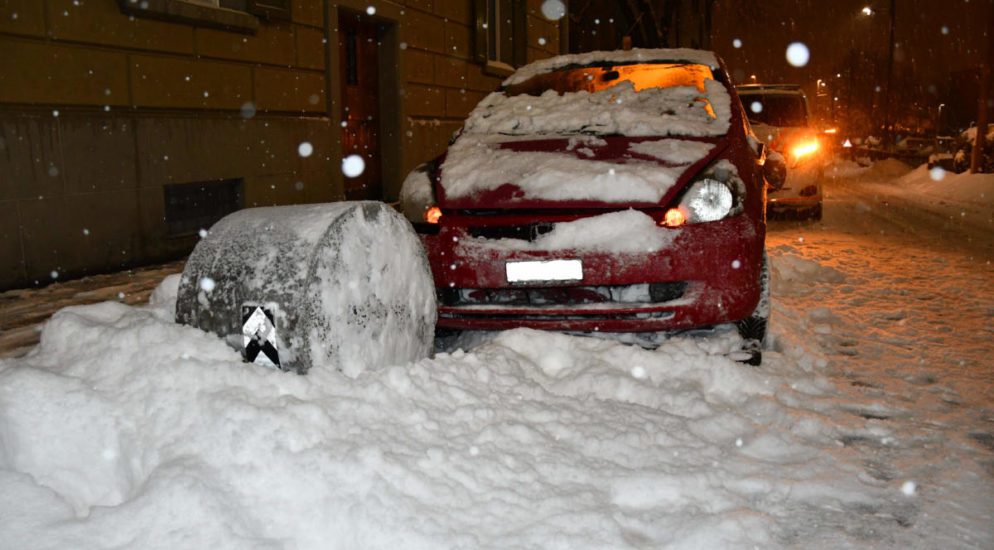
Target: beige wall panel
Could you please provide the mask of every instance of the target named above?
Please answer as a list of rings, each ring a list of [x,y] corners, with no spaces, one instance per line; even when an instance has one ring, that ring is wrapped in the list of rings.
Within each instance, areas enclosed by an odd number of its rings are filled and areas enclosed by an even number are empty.
[[[434,4],[433,0],[407,0],[406,5],[427,12],[432,12],[433,10]],[[447,0],[436,0],[440,2],[444,2]]]
[[[131,57],[130,64],[134,103],[139,106],[205,109],[238,109],[252,98],[252,86],[251,69],[245,65],[168,57],[157,57],[137,55]]]
[[[0,32],[23,35],[38,36],[45,36],[44,10],[42,0],[0,0]]]
[[[401,21],[401,40],[407,43],[411,47],[442,53],[445,48],[445,27],[442,18],[415,11],[408,10]]]
[[[169,23],[142,18],[130,17],[121,13],[116,1],[101,0],[81,2],[77,0],[48,0],[48,21],[51,34],[54,39],[104,45],[158,51],[189,54],[193,52],[193,31],[191,25]]]
[[[65,184],[57,118],[52,117],[34,116],[6,117],[0,119],[0,198],[7,200],[57,196],[65,193]]]
[[[137,204],[135,190],[125,190],[37,200],[22,200],[19,205],[21,218],[26,270],[29,278],[50,279],[49,273],[54,270],[66,274],[76,274],[118,268],[137,259],[139,239]]]
[[[167,183],[181,183],[240,177],[260,172],[263,164],[275,164],[273,160],[263,156],[260,144],[256,150],[251,144],[270,140],[264,135],[252,135],[257,125],[238,119],[207,118],[199,119],[189,119],[144,117],[137,120],[137,136],[141,181],[141,186],[160,186]]]
[[[462,23],[467,25],[471,23],[471,17],[472,11],[471,0],[440,0],[435,5],[435,13],[448,19]]]
[[[403,53],[404,57],[404,74],[401,79],[406,82],[412,82],[424,84],[433,84],[435,76],[435,69],[433,59],[439,57],[432,54],[416,50],[407,50]]]
[[[323,6],[324,2],[321,0],[294,0],[292,7],[292,18],[294,22],[301,23],[317,27],[323,27],[324,21]]]
[[[446,99],[446,116],[450,118],[465,119],[472,110],[486,95],[485,93],[460,90],[449,89],[445,91]]]
[[[59,119],[63,164],[67,194],[88,193],[126,188],[133,188],[137,185],[135,158],[134,124],[132,118],[102,118],[91,116],[62,115]]]
[[[254,73],[256,108],[260,110],[283,111],[324,112],[328,109],[325,94],[325,78],[323,74],[267,68],[257,68]]]
[[[483,74],[482,69],[479,65],[473,64],[468,66],[467,76],[468,88],[476,91],[491,92],[496,90],[501,84],[503,79],[489,75]]]
[[[4,214],[0,219],[0,288],[10,287],[24,280],[26,275],[22,254],[20,235],[20,222],[17,201],[11,200],[0,201],[0,209]]]
[[[85,48],[0,38],[0,99],[0,103],[66,104],[81,105],[128,105],[127,67],[125,54]]]
[[[297,56],[296,63],[297,66],[310,69],[324,70],[326,66],[326,52],[325,35],[322,30],[299,26],[295,30],[296,52]]]
[[[264,63],[289,66],[295,62],[295,41],[291,24],[280,25],[268,23],[262,23],[256,36],[234,33],[222,30],[199,28],[195,31],[198,56]]]
[[[443,90],[439,88],[424,86],[414,84],[410,84],[404,87],[404,107],[408,116],[445,117],[445,100]]]
[[[454,88],[464,88],[468,86],[467,75],[469,64],[464,60],[441,56],[435,56],[435,83],[441,85]]]
[[[412,169],[420,164],[436,157],[444,152],[451,137],[462,125],[462,121],[410,121],[408,125],[408,133],[404,139],[403,172],[405,176]]]
[[[444,24],[445,38],[445,54],[468,59],[471,51],[470,32],[469,27],[461,23],[449,21]]]
[[[527,34],[528,46],[538,48],[554,54],[558,52],[559,44],[559,30],[557,25],[550,22],[540,15],[536,16],[530,15],[527,18]]]

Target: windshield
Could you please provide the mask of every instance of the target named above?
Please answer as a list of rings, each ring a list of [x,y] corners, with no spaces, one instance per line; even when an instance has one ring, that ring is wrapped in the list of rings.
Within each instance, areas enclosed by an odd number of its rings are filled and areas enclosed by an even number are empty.
[[[715,79],[712,70],[705,65],[678,63],[644,64],[585,67],[560,70],[535,76],[522,83],[506,87],[504,91],[507,96],[526,95],[538,96],[550,89],[561,95],[567,93],[586,91],[593,93],[629,81],[637,92],[649,88],[694,87],[701,92],[705,91],[704,82],[709,79]]]
[[[806,103],[803,96],[795,94],[785,95],[763,94],[740,94],[741,101],[750,122],[754,124],[763,124],[780,127],[802,127],[808,125]]]

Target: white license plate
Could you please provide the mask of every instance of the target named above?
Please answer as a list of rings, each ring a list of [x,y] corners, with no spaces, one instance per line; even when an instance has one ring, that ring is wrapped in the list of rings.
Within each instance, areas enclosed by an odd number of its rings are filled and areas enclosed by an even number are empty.
[[[541,281],[578,281],[583,279],[582,260],[573,259],[569,260],[506,262],[506,276],[509,283]]]

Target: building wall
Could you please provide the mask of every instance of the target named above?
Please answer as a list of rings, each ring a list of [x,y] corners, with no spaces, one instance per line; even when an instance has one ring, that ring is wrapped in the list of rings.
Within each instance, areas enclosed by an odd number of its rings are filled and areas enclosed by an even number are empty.
[[[384,199],[395,199],[406,171],[442,152],[449,138],[474,105],[501,82],[473,60],[474,0],[341,1],[293,0],[291,21],[260,21],[254,34],[125,15],[116,0],[0,0],[0,289],[51,282],[55,276],[65,278],[181,256],[191,250],[197,236],[169,237],[165,225],[164,187],[168,184],[242,178],[245,207],[341,200],[344,192],[340,164],[337,22],[339,11],[377,9],[372,19],[388,29],[381,50],[381,94],[387,97],[384,119]],[[540,16],[540,0],[527,0],[529,61],[559,52],[558,27]],[[314,145],[314,154],[304,159],[296,151],[304,140]]]

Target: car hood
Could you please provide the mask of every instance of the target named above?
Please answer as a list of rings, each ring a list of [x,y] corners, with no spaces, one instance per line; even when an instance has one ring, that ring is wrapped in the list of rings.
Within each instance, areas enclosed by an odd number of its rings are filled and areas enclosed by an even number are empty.
[[[671,200],[687,182],[726,147],[727,137],[667,137],[579,136],[532,139],[469,135],[463,135],[449,148],[436,181],[436,196],[441,207],[451,209],[615,208],[660,206]]]

